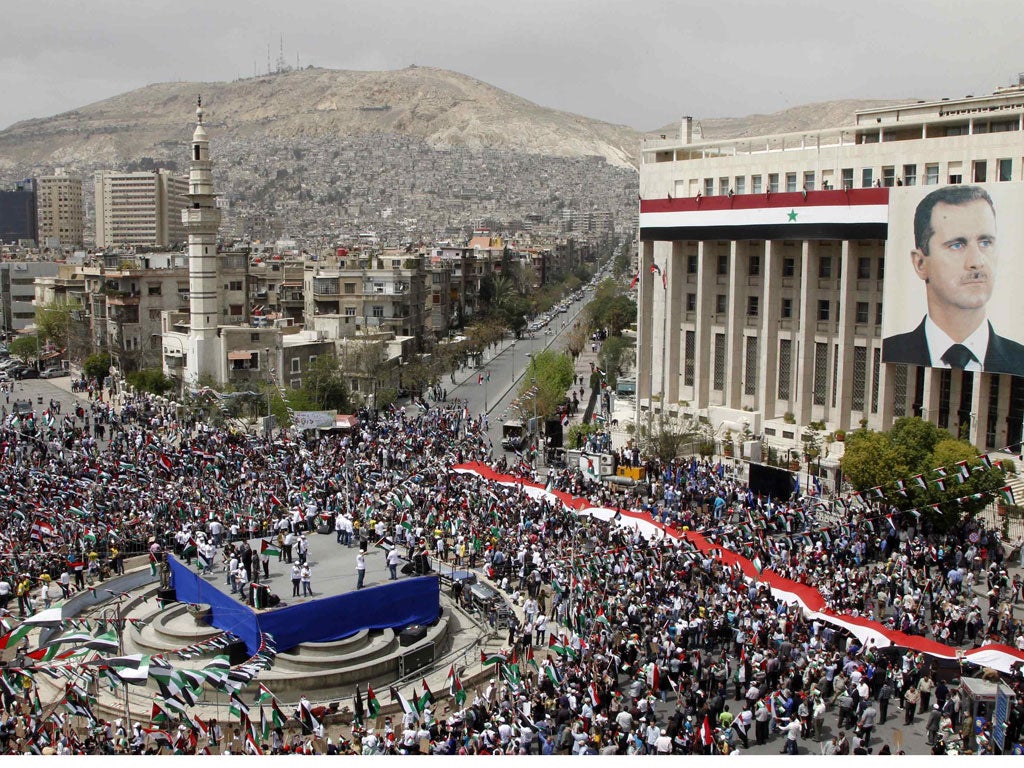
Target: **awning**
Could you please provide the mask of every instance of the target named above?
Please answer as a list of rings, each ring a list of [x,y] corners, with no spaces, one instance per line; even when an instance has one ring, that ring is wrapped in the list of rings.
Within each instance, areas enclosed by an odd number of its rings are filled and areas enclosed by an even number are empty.
[[[250,360],[254,353],[251,351],[247,351],[244,350],[240,351],[229,351],[227,357],[228,360]]]

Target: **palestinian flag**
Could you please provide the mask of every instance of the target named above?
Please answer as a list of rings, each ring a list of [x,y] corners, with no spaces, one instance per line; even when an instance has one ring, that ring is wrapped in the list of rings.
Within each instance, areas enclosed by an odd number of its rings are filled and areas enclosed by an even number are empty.
[[[462,707],[466,700],[467,696],[463,687],[461,681],[455,671],[454,664],[449,671],[450,687],[450,694],[454,699],[458,707]]]
[[[556,669],[553,664],[549,664],[545,666],[545,673],[554,686],[558,687],[561,683],[561,680]]]
[[[502,664],[507,663],[508,659],[506,654],[500,652],[488,654],[481,650],[480,662],[484,666],[488,666],[496,664]]]
[[[271,699],[271,717],[274,728],[283,728],[285,723],[288,720],[280,709],[276,699]]]
[[[278,497],[274,494],[270,494],[268,500],[272,507],[277,507],[284,506]]]
[[[263,752],[252,733],[247,730],[245,738],[245,748],[247,753],[259,755],[263,755]]]
[[[401,693],[394,687],[390,687],[391,702],[398,701],[404,714],[414,714],[418,720],[418,712]]]
[[[156,576],[158,571],[157,564],[157,559],[154,553],[150,552],[149,557],[149,564],[152,576]]]
[[[241,719],[242,715],[248,715],[249,711],[249,707],[233,692],[229,697],[229,714]]]
[[[549,641],[548,650],[560,656],[564,656],[567,651],[566,647],[561,643],[560,639],[553,632],[549,637]]]
[[[270,557],[271,556],[280,556],[281,553],[275,544],[270,544],[266,539],[261,539],[260,552],[262,556]]]
[[[260,716],[260,736],[263,741],[269,741],[271,729],[270,723],[266,715],[265,709],[261,703],[259,708]]]
[[[531,666],[536,670],[539,671],[539,667],[535,659],[534,653],[532,645],[527,649],[526,663]]]
[[[33,626],[24,623],[10,631],[2,637],[0,637],[0,649],[5,649],[15,646],[32,631]]]
[[[883,239],[887,238],[889,189],[878,188],[754,194],[645,199],[640,202],[640,238],[647,241],[755,239],[760,240],[829,238],[834,239]]]
[[[417,708],[421,712],[429,705],[433,704],[435,702],[435,698],[428,686],[427,682],[424,677],[422,680],[422,693],[418,701]]]
[[[1014,495],[1012,487],[1007,485],[999,489],[998,492],[1004,503],[1011,505],[1015,505]]]
[[[367,712],[371,718],[376,718],[380,713],[381,709],[380,704],[374,693],[372,686],[368,685],[367,694],[367,699],[366,703],[367,707]]]
[[[257,695],[254,704],[261,704],[273,700],[275,697],[264,684],[260,683]]]
[[[153,702],[151,713],[151,724],[165,726],[169,723],[171,718],[165,709],[157,702]]]
[[[312,713],[311,708],[306,702],[300,702],[299,713],[299,718],[305,732],[306,730],[312,732],[321,724]]]

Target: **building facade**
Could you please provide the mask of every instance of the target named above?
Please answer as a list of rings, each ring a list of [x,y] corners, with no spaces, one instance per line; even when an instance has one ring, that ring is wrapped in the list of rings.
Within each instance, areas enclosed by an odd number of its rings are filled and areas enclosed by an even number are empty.
[[[36,211],[37,201],[34,179],[26,179],[15,184],[9,189],[0,190],[0,243],[18,244],[24,240],[35,244],[38,240],[38,235]]]
[[[189,182],[161,168],[152,172],[134,172],[98,171],[95,175],[94,193],[95,199],[95,242],[97,249],[129,246],[140,247],[167,248],[184,243],[186,234],[181,211],[189,207]]]
[[[35,323],[36,296],[35,285],[36,279],[56,276],[58,271],[58,263],[50,261],[0,261],[0,329],[5,339]]]
[[[54,175],[36,178],[37,191],[38,234],[40,246],[46,248],[70,248],[81,247],[84,241],[83,184],[81,178],[67,174],[61,169],[57,169]]]
[[[931,365],[883,362],[883,333],[905,309],[904,304],[924,301],[923,281],[906,277],[915,240],[902,203],[931,189],[966,184],[1013,193],[1024,184],[1024,87],[1004,89],[990,96],[919,103],[856,112],[850,125],[825,130],[720,141],[693,141],[690,121],[684,119],[678,139],[645,140],[642,151],[637,379],[637,420],[652,411],[709,416],[714,427],[732,429],[743,422],[770,444],[799,441],[803,428],[820,421],[829,429],[888,428],[899,416],[920,415],[985,450],[999,450],[1020,442],[1024,415],[1024,378],[1006,373],[955,368],[932,361]],[[997,204],[1000,231],[1017,217]],[[1010,242],[1001,252],[1012,261],[1016,244]]]

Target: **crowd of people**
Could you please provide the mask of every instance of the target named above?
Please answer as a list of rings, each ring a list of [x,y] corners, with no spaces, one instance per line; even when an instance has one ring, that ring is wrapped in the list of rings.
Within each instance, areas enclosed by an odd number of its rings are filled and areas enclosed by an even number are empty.
[[[588,499],[592,505],[640,510],[673,531],[700,531],[719,548],[743,553],[776,573],[819,590],[832,610],[874,619],[892,628],[967,647],[998,641],[1024,650],[1024,631],[1012,608],[1021,598],[1021,582],[1006,575],[1007,546],[975,520],[941,533],[910,515],[879,516],[874,509],[825,504],[819,499],[760,499],[717,461],[644,462],[657,491],[611,490],[577,467],[549,471],[546,494],[453,468],[490,465],[528,477],[533,468],[495,461],[481,418],[470,418],[458,402],[391,408],[345,434],[308,439],[258,438],[213,427],[197,416],[182,416],[142,395],[126,397],[117,409],[97,396],[74,413],[8,417],[0,432],[1,600],[23,616],[55,597],[49,585],[58,584],[63,596],[122,570],[124,556],[158,545],[183,553],[194,548],[204,570],[224,568],[225,582],[237,588],[267,564],[241,540],[262,536],[274,540],[304,591],[312,592],[302,541],[325,526],[341,545],[390,537],[423,556],[486,572],[518,614],[493,673],[460,704],[453,698],[394,718],[340,727],[329,716],[263,741],[232,729],[214,751],[482,754],[699,754],[729,752],[772,741],[783,752],[863,753],[899,748],[879,741],[875,730],[899,709],[906,724],[923,723],[935,752],[960,741],[975,721],[945,670],[928,656],[872,645],[777,598],[768,588],[678,535],[648,535],[620,514],[607,521],[580,515],[560,502],[554,492]],[[152,750],[152,740],[107,738],[105,725],[87,740],[66,732],[50,748],[68,753]],[[27,751],[25,720],[32,709],[22,698],[5,695],[0,743],[6,751]],[[157,750],[201,752],[211,744],[183,720],[181,735]],[[1013,707],[1006,739],[1018,741],[1023,717],[1020,706]],[[1020,676],[1006,676],[1021,698]],[[984,727],[974,749],[986,751]]]

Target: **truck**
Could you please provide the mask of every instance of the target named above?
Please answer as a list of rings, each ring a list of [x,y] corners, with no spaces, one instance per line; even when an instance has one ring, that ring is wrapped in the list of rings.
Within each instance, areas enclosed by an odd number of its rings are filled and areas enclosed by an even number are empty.
[[[526,430],[522,421],[518,420],[511,420],[504,422],[502,428],[502,445],[504,449],[514,451],[520,449],[525,442]]]

